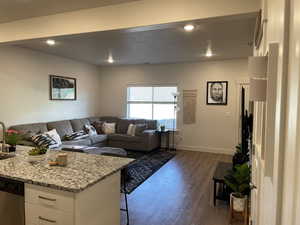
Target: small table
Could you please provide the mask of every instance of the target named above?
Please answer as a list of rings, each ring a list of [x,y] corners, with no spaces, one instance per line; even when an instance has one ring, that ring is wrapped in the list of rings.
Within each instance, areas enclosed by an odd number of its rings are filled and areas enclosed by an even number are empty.
[[[216,200],[220,200],[224,201],[229,202],[229,191],[225,183],[224,177],[228,174],[228,171],[232,169],[232,163],[220,162],[219,162],[216,168],[213,177],[214,187],[213,202],[215,207],[216,205]],[[217,187],[219,187],[219,193],[217,193]]]
[[[170,151],[170,130],[157,130],[158,135],[159,134],[160,141],[160,145],[161,147],[162,137],[165,136],[166,138],[166,147],[164,149],[168,151],[169,149]]]

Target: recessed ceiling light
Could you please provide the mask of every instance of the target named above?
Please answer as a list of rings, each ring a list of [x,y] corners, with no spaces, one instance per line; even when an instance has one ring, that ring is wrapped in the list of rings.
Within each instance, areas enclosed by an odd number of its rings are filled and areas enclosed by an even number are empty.
[[[54,46],[56,44],[55,40],[49,39],[46,41],[47,45],[52,46]]]
[[[188,24],[184,26],[185,31],[190,32],[194,30],[195,26],[191,24]]]
[[[108,59],[108,63],[112,63],[110,64],[114,63],[114,59],[110,56]]]
[[[213,56],[212,51],[211,49],[207,49],[206,53],[206,57],[212,57]]]

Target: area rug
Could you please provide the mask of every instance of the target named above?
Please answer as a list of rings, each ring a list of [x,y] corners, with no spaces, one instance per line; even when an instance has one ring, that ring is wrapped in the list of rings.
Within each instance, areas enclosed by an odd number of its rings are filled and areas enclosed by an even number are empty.
[[[176,155],[174,152],[170,152],[161,150],[153,152],[152,152],[145,154],[146,153],[134,152],[129,151],[128,153],[128,157],[137,159],[127,167],[127,176],[125,189],[127,194],[128,194],[132,193],[135,189],[145,181],[151,176],[165,164]]]

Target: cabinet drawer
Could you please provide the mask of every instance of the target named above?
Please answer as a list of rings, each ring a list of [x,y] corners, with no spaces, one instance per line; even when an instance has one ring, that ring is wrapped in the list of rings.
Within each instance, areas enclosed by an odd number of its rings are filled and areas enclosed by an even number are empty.
[[[42,207],[38,205],[33,204],[25,203],[25,216],[26,224],[35,225],[74,225],[74,217],[72,213],[68,213],[53,209],[45,207]]]
[[[26,184],[25,187],[25,202],[27,203],[34,204],[46,207],[51,209],[55,209],[60,210],[66,212],[73,213],[74,209],[74,194],[68,192],[55,190],[35,185]]]

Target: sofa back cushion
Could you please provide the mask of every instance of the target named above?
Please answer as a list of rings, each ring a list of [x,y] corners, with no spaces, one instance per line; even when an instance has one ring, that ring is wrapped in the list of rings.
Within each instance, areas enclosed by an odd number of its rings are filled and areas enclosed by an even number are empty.
[[[74,119],[70,121],[72,126],[73,131],[78,132],[83,130],[85,125],[89,125],[91,124],[89,120],[87,119]]]
[[[100,121],[103,121],[109,123],[119,123],[117,122],[121,119],[120,118],[112,116],[102,116],[101,118],[100,116]]]
[[[48,130],[56,129],[57,132],[62,139],[63,137],[64,139],[65,135],[69,135],[73,133],[74,132],[72,128],[71,122],[69,120],[65,120],[63,121],[59,121],[51,122],[47,123]]]
[[[117,133],[122,134],[127,134],[128,128],[130,124],[135,124],[135,120],[129,119],[120,119],[117,125]]]
[[[10,127],[10,129],[18,131],[23,134],[24,134],[25,140],[29,141],[33,140],[30,138],[35,135],[40,133],[44,133],[48,131],[46,123],[35,123],[33,124],[17,125]]]
[[[100,117],[88,117],[87,119],[89,120],[90,124],[92,124],[92,123],[100,121]]]
[[[154,130],[158,129],[157,128],[157,120],[145,120],[145,124],[147,124],[147,129]]]

